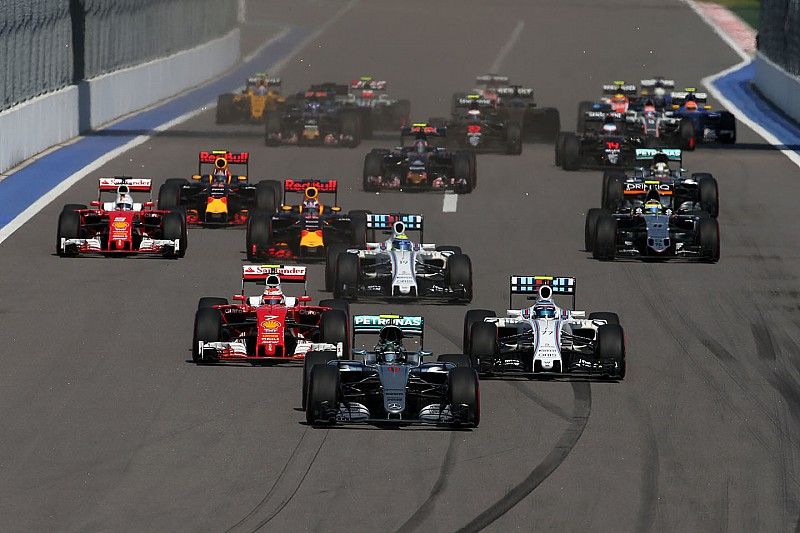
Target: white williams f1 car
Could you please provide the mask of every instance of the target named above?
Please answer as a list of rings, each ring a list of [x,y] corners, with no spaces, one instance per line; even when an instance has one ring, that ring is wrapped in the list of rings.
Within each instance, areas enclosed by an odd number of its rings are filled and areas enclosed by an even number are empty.
[[[529,376],[567,374],[622,379],[625,375],[625,352],[624,335],[617,314],[608,312],[590,313],[587,319],[585,311],[568,310],[557,306],[552,299],[554,295],[571,295],[573,310],[575,306],[575,279],[568,277],[536,276],[511,276],[509,306],[513,303],[513,294],[523,294],[536,301],[532,306],[517,310],[508,310],[505,318],[497,317],[493,310],[471,310],[466,313],[464,324],[464,353],[470,356],[473,367],[483,375],[494,374],[521,374]]]
[[[419,231],[423,235],[423,219],[421,215],[398,214],[387,215],[367,214],[367,231],[388,230],[390,238],[381,242],[368,242],[365,249],[339,250],[328,255],[326,265],[326,282],[336,297],[352,300],[367,297],[387,299],[432,299],[456,302],[470,302],[472,297],[472,272],[470,259],[457,246],[439,246],[414,242],[405,234],[409,231]]]

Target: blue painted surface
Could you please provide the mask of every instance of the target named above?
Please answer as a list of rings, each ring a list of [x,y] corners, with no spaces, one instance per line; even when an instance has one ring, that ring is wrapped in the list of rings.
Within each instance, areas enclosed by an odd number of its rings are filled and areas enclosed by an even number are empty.
[[[713,85],[751,120],[759,124],[775,136],[785,146],[800,154],[800,136],[800,126],[765,99],[751,87],[751,82],[755,74],[755,65],[751,62],[738,69],[714,81]]]
[[[165,123],[216,100],[218,95],[235,89],[255,71],[268,70],[300,43],[307,34],[304,30],[293,28],[286,35],[272,43],[255,57],[214,82],[196,89],[156,107],[137,114],[79,140],[73,144],[54,151],[22,169],[10,175],[0,183],[0,229],[7,224],[37,200],[67,178],[103,155],[117,148]]]

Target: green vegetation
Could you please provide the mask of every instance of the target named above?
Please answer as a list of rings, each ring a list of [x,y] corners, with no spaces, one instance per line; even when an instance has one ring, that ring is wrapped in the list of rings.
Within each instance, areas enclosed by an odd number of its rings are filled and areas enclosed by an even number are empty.
[[[751,26],[757,30],[759,25],[760,0],[713,0],[717,3],[725,6],[740,17]]]

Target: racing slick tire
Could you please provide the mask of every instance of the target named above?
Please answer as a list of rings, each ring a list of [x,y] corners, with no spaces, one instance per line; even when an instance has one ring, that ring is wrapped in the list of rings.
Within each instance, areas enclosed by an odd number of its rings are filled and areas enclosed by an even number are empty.
[[[384,176],[385,172],[385,164],[383,154],[378,152],[370,152],[365,156],[363,178],[363,190],[367,192],[375,192],[380,190],[380,186],[377,186],[369,182],[368,177],[371,176]]]
[[[679,132],[681,149],[685,151],[693,151],[696,146],[696,132],[693,123],[689,120],[684,120],[680,121]]]
[[[334,298],[341,299],[356,299],[358,295],[358,287],[360,279],[360,261],[357,255],[349,253],[340,253],[337,258],[334,286]]]
[[[731,112],[723,111],[720,118],[720,129],[727,130],[732,130],[732,134],[719,135],[719,142],[722,144],[736,144],[736,124],[735,117]]]
[[[560,133],[560,114],[557,108],[537,108],[525,114],[524,132],[525,138],[528,142],[542,142],[546,143],[555,141]]]
[[[336,353],[332,351],[310,351],[305,354],[302,384],[302,398],[301,402],[303,411],[305,411],[307,406],[308,386],[310,379],[311,372],[316,365],[326,365],[328,361],[337,359]]]
[[[350,313],[349,304],[346,300],[334,299],[322,299],[319,303],[319,307],[326,307],[344,312],[347,317]]]
[[[574,133],[567,133],[564,140],[563,155],[563,162],[562,169],[569,171],[580,170],[580,141]]]
[[[268,213],[272,213],[276,212],[280,201],[278,197],[275,193],[276,189],[275,184],[278,183],[274,180],[264,180],[256,183],[255,200],[255,209]]]
[[[470,354],[470,341],[472,328],[474,324],[483,323],[485,318],[490,317],[496,317],[495,311],[482,309],[473,309],[466,312],[464,320],[464,326],[462,340],[462,348],[464,354]]]
[[[596,235],[597,222],[600,217],[611,214],[608,210],[601,208],[590,208],[586,214],[585,227],[585,252],[593,252],[595,233]]]
[[[342,342],[342,353],[349,357],[348,313],[340,309],[332,309],[322,313],[320,320],[320,342],[336,345]]]
[[[522,152],[522,129],[519,123],[515,122],[509,122],[506,127],[506,154],[511,155],[520,155]]]
[[[340,374],[338,369],[330,366],[317,365],[311,369],[308,387],[308,396],[306,402],[306,420],[308,424],[313,426],[328,425],[335,423],[335,415],[338,405],[340,382]]]
[[[576,124],[576,132],[584,132],[586,127],[586,117],[585,113],[589,111],[593,108],[594,103],[590,101],[581,101],[578,106],[578,112]]]
[[[225,298],[221,297],[200,297],[198,304],[197,309],[210,308],[216,305],[227,305],[229,301]]]
[[[703,218],[698,221],[697,228],[697,239],[700,251],[706,261],[713,263],[717,262],[720,257],[720,243],[719,226],[717,220],[712,218]]]
[[[472,192],[474,184],[470,154],[464,151],[459,151],[454,154],[452,159],[453,169],[453,177],[457,180],[463,179],[466,183],[463,185],[456,185],[456,192],[459,194],[464,194]]]
[[[216,124],[227,124],[233,122],[233,113],[232,113],[234,94],[223,94],[218,96],[218,100],[216,110]]]
[[[612,215],[604,215],[597,219],[594,242],[592,252],[593,258],[602,261],[611,261],[615,259],[616,253],[617,221]]]
[[[608,324],[619,325],[620,323],[619,317],[617,313],[609,312],[593,312],[589,314],[589,320],[605,320]]]
[[[265,144],[268,146],[277,146],[281,144],[279,140],[272,138],[278,136],[282,133],[281,120],[280,114],[276,113],[271,113],[267,115],[265,123]]]
[[[446,246],[442,245],[444,246],[437,246],[435,247],[435,251],[440,252],[449,252],[453,254],[454,255],[462,254],[463,253],[461,247],[457,246]]]
[[[607,324],[599,327],[597,331],[596,348],[596,355],[602,364],[613,364],[615,369],[609,376],[618,379],[624,379],[626,372],[624,335],[622,327],[616,324]]]
[[[554,162],[557,167],[563,167],[563,159],[564,143],[568,132],[560,132],[556,139],[555,144],[555,153]]]
[[[602,207],[612,212],[616,210],[624,197],[624,172],[617,170],[606,170],[603,176],[603,188],[601,197]]]
[[[368,237],[367,216],[369,212],[362,210],[351,210],[348,214],[351,220],[351,243],[354,247],[365,250]]]
[[[67,204],[63,206],[62,211],[75,211],[87,209],[87,206],[82,204]]]
[[[215,360],[207,360],[203,358],[199,348],[199,341],[212,342],[217,342],[221,340],[222,334],[222,319],[221,314],[217,309],[206,307],[197,309],[195,319],[192,352],[193,361],[197,364],[211,363],[218,362]]]
[[[477,372],[471,368],[456,367],[448,372],[448,402],[451,406],[453,413],[456,425],[473,428],[478,427],[480,420],[480,404],[479,381]],[[462,409],[452,409],[456,406],[460,406]]]
[[[358,114],[354,113],[347,113],[342,118],[342,134],[348,136],[352,139],[346,146],[350,148],[355,148],[360,144],[362,136],[361,133],[360,118]]]
[[[703,209],[713,218],[717,218],[719,211],[718,184],[716,179],[709,173],[697,173],[692,175],[692,179],[698,182],[698,199]]]
[[[336,276],[338,266],[337,261],[340,254],[346,252],[347,248],[345,245],[339,244],[332,244],[327,248],[326,253],[325,278],[325,291],[333,291],[335,286]]]
[[[180,212],[172,211],[164,216],[163,223],[163,234],[162,238],[168,240],[179,240],[179,248],[177,253],[168,254],[169,256],[179,258],[185,256],[187,241],[186,223],[185,219]]]
[[[159,189],[157,206],[159,210],[167,210],[180,207],[181,205],[182,188],[187,182],[183,179],[173,178],[167,180]]]
[[[496,324],[487,322],[481,322],[473,325],[470,332],[469,345],[469,354],[473,368],[478,369],[482,366],[491,366],[497,353],[497,328]]]
[[[468,355],[462,354],[443,354],[438,356],[437,362],[444,363],[450,363],[457,367],[461,367],[472,368],[471,361]]]
[[[463,289],[463,296],[458,300],[468,303],[472,301],[472,268],[469,256],[462,254],[455,254],[448,257],[445,272],[445,280],[452,291],[460,291]]]
[[[61,239],[75,239],[79,237],[80,227],[80,214],[74,210],[68,210],[66,205],[59,217],[57,230],[56,249],[56,254],[63,257],[73,255],[75,254],[64,253],[61,249]]]
[[[254,211],[248,216],[246,234],[246,252],[248,261],[257,261],[262,252],[267,251],[271,244],[272,230],[272,213],[261,211]]]

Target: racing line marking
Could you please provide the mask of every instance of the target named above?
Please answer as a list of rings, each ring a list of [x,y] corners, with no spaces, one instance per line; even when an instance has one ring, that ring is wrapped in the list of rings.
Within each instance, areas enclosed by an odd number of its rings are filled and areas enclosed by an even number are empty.
[[[442,212],[448,212],[453,213],[457,211],[458,194],[446,192],[443,198]]]
[[[136,137],[127,143],[107,152],[62,181],[30,205],[13,219],[0,229],[0,245],[34,216],[80,180],[115,158],[142,144],[155,135],[187,121],[205,111],[216,107],[216,101],[212,101],[201,106],[172,120],[152,128],[153,133]],[[333,24],[349,11],[356,6],[359,0],[351,0],[334,15],[281,59],[273,65],[271,71],[276,73],[286,66],[291,59],[312,41],[316,39]],[[288,29],[274,36],[258,48],[257,52],[263,51],[269,45],[285,37],[288,33]],[[153,104],[152,109],[165,104],[168,100]],[[149,109],[145,108],[127,116],[134,116]],[[71,144],[84,136],[80,136],[68,142]],[[251,59],[256,55],[251,54],[247,57]],[[177,94],[175,98],[182,96]]]

